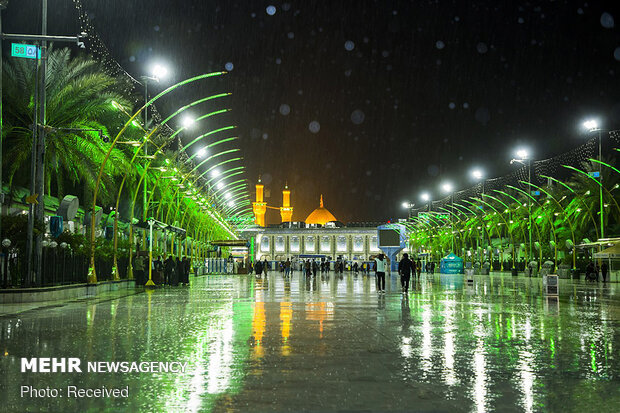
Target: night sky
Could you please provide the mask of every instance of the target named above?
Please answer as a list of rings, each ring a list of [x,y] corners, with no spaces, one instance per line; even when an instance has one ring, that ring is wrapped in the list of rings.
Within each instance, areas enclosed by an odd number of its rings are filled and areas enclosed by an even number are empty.
[[[139,77],[154,60],[168,63],[173,70],[172,77],[152,91],[162,90],[167,84],[198,74],[229,69],[229,75],[174,94],[158,105],[159,112],[165,115],[193,99],[219,92],[233,92],[233,96],[196,114],[228,106],[232,111],[229,115],[200,124],[200,131],[235,124],[252,186],[260,174],[271,193],[268,204],[279,207],[285,180],[291,186],[295,220],[303,220],[317,205],[322,192],[326,207],[341,221],[382,220],[406,216],[402,201],[421,202],[418,195],[425,189],[440,198],[439,185],[445,178],[453,181],[457,189],[473,185],[468,173],[475,165],[484,169],[489,177],[501,176],[515,169],[508,163],[517,147],[528,146],[535,159],[544,159],[581,145],[588,138],[580,126],[585,117],[597,116],[605,129],[620,129],[620,12],[616,2],[551,1],[543,2],[509,1],[265,1],[80,0],[92,24],[114,58],[132,76]],[[3,19],[5,32],[35,32],[40,21],[39,0],[11,0]],[[73,0],[50,0],[49,34],[75,34],[79,28]],[[280,222],[276,212],[267,216],[270,223]]]

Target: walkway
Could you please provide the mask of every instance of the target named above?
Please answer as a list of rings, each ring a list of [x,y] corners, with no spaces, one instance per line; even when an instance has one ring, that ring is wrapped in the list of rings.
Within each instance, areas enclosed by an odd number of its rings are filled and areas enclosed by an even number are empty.
[[[258,280],[251,276],[211,276],[192,279],[192,287],[168,288],[121,297],[76,301],[0,316],[0,387],[3,411],[45,410],[52,411],[98,411],[103,408],[119,411],[224,411],[247,412],[280,411],[440,411],[450,412],[519,411],[620,411],[620,285],[586,284],[582,281],[561,280],[559,301],[543,296],[541,279],[504,276],[475,276],[474,286],[464,285],[462,276],[423,276],[406,297],[401,295],[396,276],[391,277],[386,296],[376,295],[373,276],[332,275],[309,280],[295,272],[290,281],[273,272],[267,278]],[[84,365],[89,361],[153,361],[189,363],[184,373],[20,373],[20,357],[79,357]],[[84,388],[129,388],[129,398],[62,398],[20,398],[21,385],[65,389],[69,384]]]

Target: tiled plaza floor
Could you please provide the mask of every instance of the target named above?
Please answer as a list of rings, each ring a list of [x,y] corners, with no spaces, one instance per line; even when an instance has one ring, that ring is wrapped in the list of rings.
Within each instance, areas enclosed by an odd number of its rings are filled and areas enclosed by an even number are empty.
[[[218,412],[309,411],[420,411],[468,412],[503,411],[620,412],[620,285],[587,284],[582,281],[561,280],[559,300],[545,297],[541,280],[506,275],[476,276],[473,286],[463,283],[463,276],[423,275],[406,296],[401,294],[396,274],[389,279],[387,295],[377,295],[373,277],[346,274],[341,278],[332,274],[309,279],[295,272],[289,280],[274,272],[259,280],[252,276],[215,276],[192,278],[192,287],[167,288],[120,297],[109,296],[104,299],[79,300],[27,311],[0,315],[0,387],[2,411],[214,411]],[[21,357],[79,357],[84,365],[87,361],[176,361],[188,363],[185,373],[20,373]],[[74,398],[62,393],[70,384],[83,388],[129,388],[129,398]],[[64,397],[20,397],[21,386],[59,388]]]

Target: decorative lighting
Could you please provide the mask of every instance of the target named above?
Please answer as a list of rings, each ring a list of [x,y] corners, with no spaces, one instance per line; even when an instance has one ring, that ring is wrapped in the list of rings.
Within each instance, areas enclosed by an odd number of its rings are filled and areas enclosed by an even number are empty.
[[[448,193],[452,192],[453,188],[452,184],[450,182],[446,182],[441,185],[442,190],[446,193]]]

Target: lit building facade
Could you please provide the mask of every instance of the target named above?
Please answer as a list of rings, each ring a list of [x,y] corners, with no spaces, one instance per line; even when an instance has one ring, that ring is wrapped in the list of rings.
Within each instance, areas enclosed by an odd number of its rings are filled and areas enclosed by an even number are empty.
[[[380,252],[377,246],[377,226],[368,222],[368,226],[356,226],[309,228],[290,227],[286,228],[279,227],[259,228],[253,230],[255,239],[255,260],[280,260],[304,258],[324,258],[334,260],[340,256],[347,260],[368,260],[371,255],[375,255]],[[300,226],[304,223],[292,223]]]

